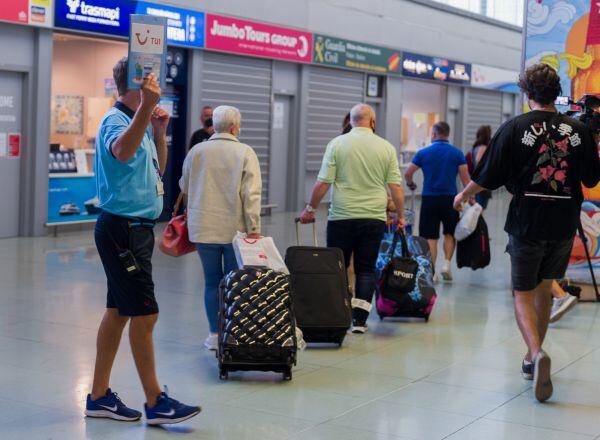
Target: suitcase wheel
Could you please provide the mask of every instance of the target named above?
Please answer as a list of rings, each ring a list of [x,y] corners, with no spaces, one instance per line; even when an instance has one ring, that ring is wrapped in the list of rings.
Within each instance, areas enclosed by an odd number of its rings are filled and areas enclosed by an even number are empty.
[[[228,371],[226,369],[222,368],[221,367],[219,374],[220,381],[221,380],[227,380],[228,378]]]
[[[291,367],[287,367],[283,372],[283,380],[286,381],[291,381],[292,379],[292,369]]]
[[[426,324],[429,320],[429,316],[426,316],[424,317]]]

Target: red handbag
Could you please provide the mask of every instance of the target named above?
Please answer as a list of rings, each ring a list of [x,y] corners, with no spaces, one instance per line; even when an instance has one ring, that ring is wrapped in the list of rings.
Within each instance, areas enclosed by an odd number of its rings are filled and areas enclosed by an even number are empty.
[[[178,257],[195,251],[196,247],[189,239],[189,235],[187,225],[187,218],[186,214],[181,215],[177,215],[181,203],[184,195],[181,193],[177,200],[173,210],[173,216],[167,225],[163,233],[159,247],[162,252],[173,257]]]

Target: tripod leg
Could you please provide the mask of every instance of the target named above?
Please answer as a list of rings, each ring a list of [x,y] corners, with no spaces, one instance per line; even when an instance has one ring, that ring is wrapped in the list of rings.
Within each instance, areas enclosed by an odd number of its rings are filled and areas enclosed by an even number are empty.
[[[584,231],[582,224],[580,220],[578,227],[578,231],[582,241],[584,247],[587,260],[595,292],[597,302],[600,302],[600,294],[597,283],[592,262],[587,244],[587,238]]]

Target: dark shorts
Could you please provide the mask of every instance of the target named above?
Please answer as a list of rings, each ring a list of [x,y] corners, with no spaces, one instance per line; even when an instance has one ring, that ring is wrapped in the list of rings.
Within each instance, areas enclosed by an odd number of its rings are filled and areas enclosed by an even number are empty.
[[[158,313],[158,306],[155,298],[151,259],[153,253],[155,241],[153,227],[154,222],[150,220],[134,220],[102,212],[99,217],[95,229],[95,241],[104,269],[107,279],[107,308],[117,308],[121,316],[139,316],[150,315]],[[135,274],[128,273],[119,257],[119,253],[127,249],[132,252],[141,270]]]
[[[443,224],[443,235],[454,235],[455,229],[459,220],[459,213],[453,208],[454,196],[423,196],[420,213],[419,235],[424,238],[434,240],[440,238],[440,224]]]
[[[509,254],[511,258],[512,278],[513,289],[519,291],[529,291],[535,289],[543,280],[558,280],[563,278],[567,269],[571,253],[573,246],[574,238],[560,241],[553,241],[531,240],[509,235],[509,242],[506,250]]]

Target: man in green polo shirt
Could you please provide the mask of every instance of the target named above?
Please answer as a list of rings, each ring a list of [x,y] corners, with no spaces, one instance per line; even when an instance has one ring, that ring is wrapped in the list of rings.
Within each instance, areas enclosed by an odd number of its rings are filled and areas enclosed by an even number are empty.
[[[301,214],[301,222],[308,223],[314,221],[316,208],[332,186],[331,205],[327,230],[327,246],[343,249],[346,265],[349,265],[351,255],[354,254],[354,267],[356,275],[355,296],[353,303],[353,333],[365,333],[375,285],[375,265],[378,251],[385,229],[388,187],[398,212],[398,227],[404,227],[404,196],[401,177],[395,148],[388,141],[374,134],[375,122],[375,113],[372,107],[365,104],[357,104],[351,111],[351,131],[332,140],[328,145],[317,180],[314,186],[310,202]]]

